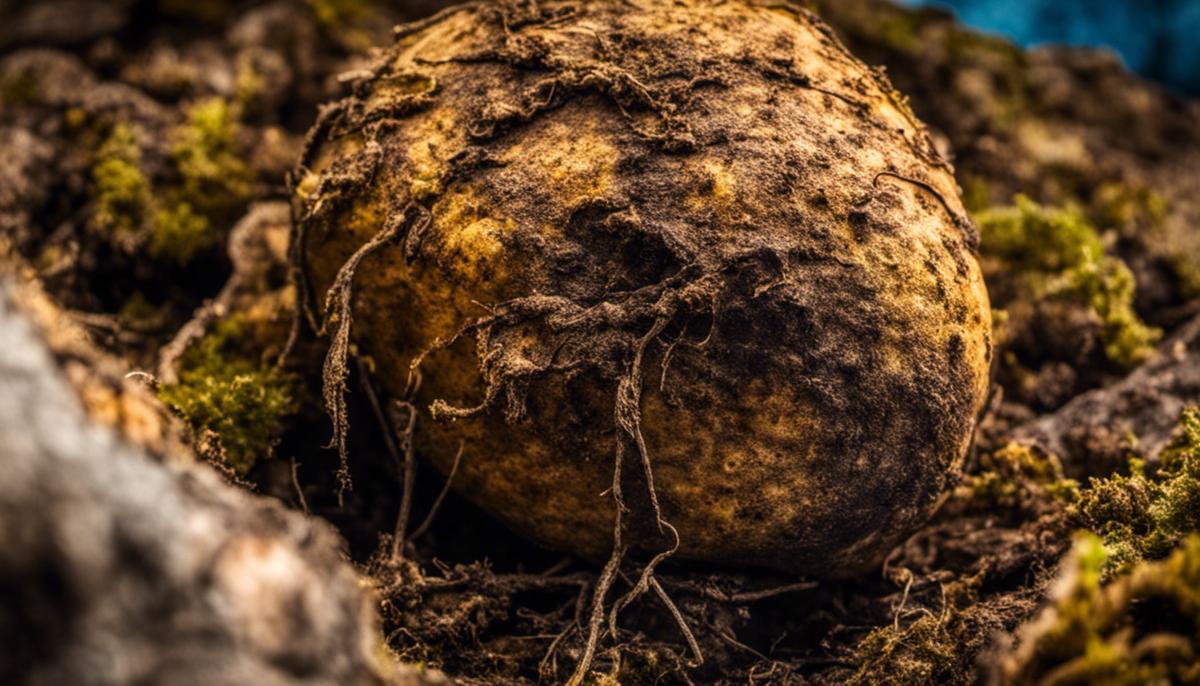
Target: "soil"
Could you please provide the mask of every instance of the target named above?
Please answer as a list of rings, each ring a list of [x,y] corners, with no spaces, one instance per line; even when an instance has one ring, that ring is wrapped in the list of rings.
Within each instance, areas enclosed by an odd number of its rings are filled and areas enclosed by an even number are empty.
[[[103,2],[53,1],[0,7],[0,241],[5,279],[38,284],[60,316],[85,332],[110,367],[150,379],[145,401],[167,416],[151,391],[165,387],[214,389],[245,402],[243,414],[225,418],[204,393],[172,398],[181,429],[147,431],[76,384],[87,412],[151,454],[214,465],[231,484],[333,525],[348,558],[377,599],[386,653],[468,684],[563,683],[586,654],[591,596],[601,572],[597,563],[537,547],[446,486],[442,473],[427,467],[404,410],[389,402],[370,355],[347,355],[345,465],[331,444],[334,431],[322,402],[322,367],[330,340],[292,314],[308,294],[296,291],[287,246],[292,227],[291,174],[325,105],[351,94],[396,23],[428,17],[440,4],[333,0],[198,3],[152,0]],[[594,646],[592,683],[963,683],[1033,679],[1029,671],[1001,669],[1040,612],[1058,601],[1053,591],[1081,520],[1077,504],[1093,477],[1126,477],[1133,454],[1154,470],[1177,443],[1180,410],[1200,403],[1196,343],[1200,308],[1200,108],[1128,73],[1110,55],[1086,50],[1022,49],[968,30],[937,11],[902,9],[882,0],[845,0],[812,7],[864,63],[883,66],[954,169],[967,208],[982,220],[984,258],[989,248],[985,213],[1024,194],[1046,207],[1069,207],[1091,226],[1106,255],[1128,267],[1135,316],[1161,331],[1162,342],[1131,366],[1104,352],[1105,322],[1093,299],[1047,298],[1017,282],[993,290],[993,306],[1009,313],[998,342],[994,380],[962,478],[932,519],[870,571],[850,579],[819,581],[802,575],[666,562],[656,572],[657,585],[622,610],[616,626]],[[638,567],[615,568],[613,583],[622,594],[636,586]],[[1136,633],[1154,633],[1157,619],[1138,615],[1127,625]],[[56,348],[56,361],[68,376],[81,360]],[[235,447],[248,445],[255,459],[241,461]],[[1000,280],[1022,267],[1002,262]]]

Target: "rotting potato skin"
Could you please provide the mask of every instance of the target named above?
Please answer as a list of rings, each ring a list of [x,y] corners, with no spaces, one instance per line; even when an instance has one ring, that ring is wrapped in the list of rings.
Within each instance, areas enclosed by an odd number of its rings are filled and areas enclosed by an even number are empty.
[[[863,573],[928,517],[957,473],[986,391],[992,341],[988,301],[976,259],[977,235],[960,204],[951,171],[885,78],[856,61],[807,11],[703,1],[539,5],[540,17],[508,4],[452,10],[402,36],[351,96],[323,112],[298,173],[299,228],[293,246],[306,283],[318,304],[351,254],[402,217],[429,216],[428,227],[411,220],[391,244],[364,259],[353,280],[353,338],[391,394],[402,396],[413,359],[490,313],[498,315],[420,362],[418,448],[445,473],[465,442],[455,488],[514,528],[546,545],[599,560],[613,547],[613,457],[621,437],[627,540],[650,552],[670,547],[654,526],[639,452],[614,411],[622,380],[640,390],[640,425],[665,519],[679,530],[678,558],[837,577]],[[428,415],[432,403],[477,406],[482,410],[436,421]],[[640,363],[643,379],[631,374],[640,340],[649,335]]]

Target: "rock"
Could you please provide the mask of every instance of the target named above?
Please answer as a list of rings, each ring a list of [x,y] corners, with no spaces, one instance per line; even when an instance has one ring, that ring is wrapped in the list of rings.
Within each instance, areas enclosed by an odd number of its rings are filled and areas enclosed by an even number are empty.
[[[1039,417],[1017,428],[1013,434],[1015,439],[1033,441],[1061,457],[1066,471],[1073,476],[1107,473],[1122,466],[1130,450],[1136,447],[1138,453],[1153,461],[1171,439],[1182,410],[1189,405],[1200,404],[1200,315],[1177,330],[1174,335],[1160,346],[1157,355],[1120,382],[1079,395],[1054,413]]]
[[[32,323],[15,306],[13,285],[5,283],[0,294],[0,387],[0,474],[0,642],[5,646],[0,665],[0,682],[30,684],[430,684],[438,681],[388,663],[369,596],[344,558],[341,544],[332,527],[235,489],[204,465],[163,464],[89,416]]]

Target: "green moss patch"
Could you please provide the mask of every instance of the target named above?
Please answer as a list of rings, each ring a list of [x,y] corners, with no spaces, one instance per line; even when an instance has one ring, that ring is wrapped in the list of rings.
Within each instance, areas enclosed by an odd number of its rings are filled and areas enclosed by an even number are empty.
[[[186,264],[195,255],[202,250],[212,246],[216,240],[211,224],[205,216],[197,214],[187,202],[180,202],[157,211],[149,244],[150,251],[156,256],[169,258],[180,264]]]
[[[237,153],[238,122],[236,108],[215,97],[192,106],[186,122],[171,132],[170,160],[175,175],[162,180],[151,180],[142,164],[141,149],[132,128],[122,121],[115,124],[96,154],[92,170],[94,193],[93,228],[109,241],[131,252],[143,247],[153,257],[182,264],[190,262],[197,254],[219,244],[223,228],[234,222],[253,193],[248,167]]]
[[[1076,502],[1080,496],[1077,482],[1064,477],[1061,463],[1055,455],[1046,453],[1026,445],[1012,443],[999,450],[981,455],[978,467],[973,473],[966,476],[965,484],[971,491],[973,507],[995,509],[999,508],[1010,509],[1026,505],[1030,501],[1043,501],[1048,497],[1061,503],[1067,504]]]
[[[1013,206],[988,209],[976,215],[982,235],[981,252],[995,264],[991,272],[1001,297],[1009,301],[1060,301],[1088,308],[1101,322],[1100,338],[1106,358],[1119,367],[1129,368],[1146,359],[1162,332],[1145,324],[1133,309],[1135,285],[1132,273],[1119,258],[1108,255],[1096,229],[1086,221],[1077,209],[1044,207],[1019,194]]]
[[[951,671],[956,662],[957,638],[948,619],[948,611],[938,615],[928,611],[909,624],[886,625],[874,630],[856,646],[854,658],[861,666],[847,683],[861,685],[884,683],[917,685],[943,682],[952,677]]]
[[[238,342],[246,338],[246,325],[235,317],[221,322],[182,357],[179,383],[159,389],[161,399],[180,414],[197,433],[211,431],[217,436],[226,461],[238,473],[245,474],[259,459],[270,455],[285,427],[285,420],[297,411],[300,384],[297,376],[248,357],[238,351]]]
[[[247,168],[244,162],[236,153],[238,126],[235,110],[222,98],[214,98],[194,104],[189,111],[187,122],[175,130],[171,155],[183,181],[184,199],[205,214],[221,214],[244,203],[251,193]]]
[[[128,125],[122,123],[115,126],[99,149],[92,170],[92,180],[95,187],[95,200],[94,227],[118,239],[131,240],[140,230],[151,203],[150,183],[140,169],[141,153],[134,132]]]
[[[1080,524],[1100,536],[1108,555],[1106,573],[1113,574],[1125,572],[1143,560],[1164,558],[1187,536],[1200,530],[1200,408],[1190,408],[1184,412],[1178,438],[1163,454],[1161,467],[1150,476],[1143,462],[1137,459],[1131,460],[1130,474],[1092,480],[1090,488],[1083,493],[1076,515]]]
[[[1164,561],[1138,563],[1128,574],[1104,586],[1102,579],[1109,560],[1107,546],[1092,534],[1078,536],[1052,605],[1021,633],[1022,646],[1003,663],[1004,683],[1101,684],[1117,686],[1141,684],[1196,683],[1200,676],[1200,662],[1196,661],[1200,635],[1200,537],[1190,536]]]

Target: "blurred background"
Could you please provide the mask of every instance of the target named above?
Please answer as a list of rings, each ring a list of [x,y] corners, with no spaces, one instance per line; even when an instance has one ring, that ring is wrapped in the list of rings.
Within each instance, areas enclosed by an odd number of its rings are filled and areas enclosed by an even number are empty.
[[[905,0],[907,5],[940,7],[951,10],[968,26],[1007,37],[1025,46],[1049,43],[1106,47],[1116,52],[1131,69],[1183,95],[1200,96],[1200,0]]]

